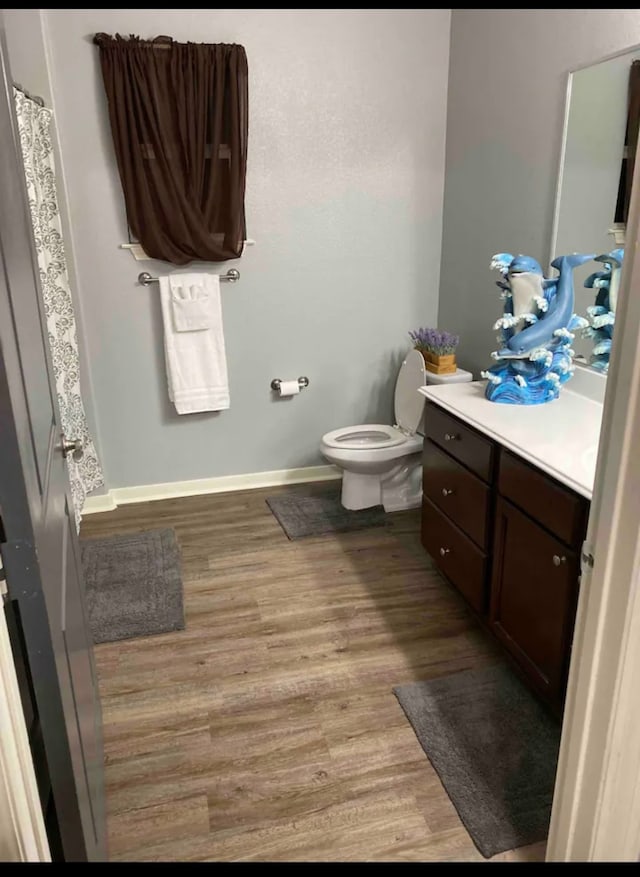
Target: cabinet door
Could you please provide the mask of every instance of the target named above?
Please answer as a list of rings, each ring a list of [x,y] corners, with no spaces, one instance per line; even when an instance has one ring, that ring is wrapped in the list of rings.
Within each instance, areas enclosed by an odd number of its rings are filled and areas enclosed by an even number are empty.
[[[522,667],[538,691],[556,704],[562,700],[575,617],[579,576],[578,555],[533,520],[502,498],[497,498],[493,572],[491,588],[490,621],[495,633]]]

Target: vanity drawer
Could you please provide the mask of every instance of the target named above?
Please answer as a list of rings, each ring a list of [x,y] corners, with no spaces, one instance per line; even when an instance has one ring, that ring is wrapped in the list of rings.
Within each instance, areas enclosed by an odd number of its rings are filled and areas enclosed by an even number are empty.
[[[491,482],[494,450],[494,444],[488,439],[482,436],[475,430],[432,403],[427,403],[425,414],[425,435],[448,452],[452,456],[487,482]]]
[[[584,538],[590,502],[506,450],[501,448],[499,465],[498,488],[501,495],[507,498],[541,524],[558,538],[569,545],[578,545]]]
[[[462,594],[476,611],[485,615],[487,607],[487,557],[478,547],[425,497],[423,497],[422,512],[422,529],[421,533],[422,543],[438,567],[447,578]]]
[[[431,440],[425,439],[423,451],[423,494],[429,499],[485,551],[488,543],[489,505],[490,491],[487,485],[449,455],[441,450]]]

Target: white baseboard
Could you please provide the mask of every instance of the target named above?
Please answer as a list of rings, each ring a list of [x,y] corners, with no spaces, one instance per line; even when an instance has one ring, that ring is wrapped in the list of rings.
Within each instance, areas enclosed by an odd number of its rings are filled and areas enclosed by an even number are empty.
[[[83,516],[91,514],[115,510],[117,508],[117,504],[112,494],[112,490],[105,494],[86,497],[82,512]]]
[[[173,498],[261,488],[282,485],[327,480],[334,480],[342,477],[342,470],[330,465],[317,466],[199,479],[110,489],[106,494],[86,498],[83,515],[115,510],[120,505]]]

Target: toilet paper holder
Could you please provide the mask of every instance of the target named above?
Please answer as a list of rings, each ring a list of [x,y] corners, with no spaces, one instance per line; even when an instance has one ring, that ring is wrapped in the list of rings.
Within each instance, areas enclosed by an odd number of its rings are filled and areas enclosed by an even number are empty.
[[[297,379],[299,386],[301,390],[309,386],[309,380],[307,376],[302,376]],[[270,386],[272,390],[278,392],[280,388],[281,383],[281,379],[275,378],[271,382]]]

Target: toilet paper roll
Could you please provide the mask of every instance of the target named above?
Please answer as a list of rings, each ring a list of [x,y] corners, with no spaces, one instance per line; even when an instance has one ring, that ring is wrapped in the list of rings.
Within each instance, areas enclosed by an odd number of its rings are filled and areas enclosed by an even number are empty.
[[[300,386],[298,380],[280,381],[279,394],[281,396],[289,396],[299,394],[300,390]]]

